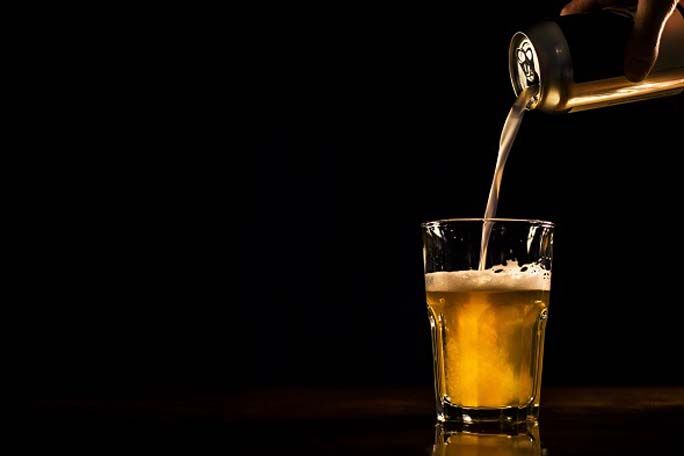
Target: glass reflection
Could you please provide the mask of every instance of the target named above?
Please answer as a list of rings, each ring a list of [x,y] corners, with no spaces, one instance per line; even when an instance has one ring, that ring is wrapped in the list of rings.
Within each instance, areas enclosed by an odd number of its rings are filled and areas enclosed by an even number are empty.
[[[505,433],[486,432],[482,429],[477,432],[462,428],[453,428],[440,423],[436,425],[435,436],[435,441],[432,453],[433,456],[537,456],[542,455],[538,423],[530,423]],[[544,451],[544,455],[548,454]]]

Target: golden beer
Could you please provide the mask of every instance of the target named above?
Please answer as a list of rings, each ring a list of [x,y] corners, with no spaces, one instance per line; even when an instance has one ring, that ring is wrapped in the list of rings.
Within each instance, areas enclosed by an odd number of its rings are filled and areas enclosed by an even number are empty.
[[[492,270],[482,271],[440,272],[426,274],[427,301],[432,332],[435,367],[436,390],[439,402],[447,406],[469,409],[502,409],[509,408],[534,410],[539,405],[544,335],[549,299],[549,276],[541,271],[510,272],[500,269],[498,273]]]

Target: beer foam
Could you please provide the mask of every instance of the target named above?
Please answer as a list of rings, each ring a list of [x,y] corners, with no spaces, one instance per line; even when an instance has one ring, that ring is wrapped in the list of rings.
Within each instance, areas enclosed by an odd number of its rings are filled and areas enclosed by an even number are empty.
[[[498,265],[486,270],[444,271],[425,274],[426,291],[431,292],[489,291],[535,290],[550,291],[551,272],[541,267],[537,264],[527,264],[519,267],[516,261],[509,261],[504,265]]]

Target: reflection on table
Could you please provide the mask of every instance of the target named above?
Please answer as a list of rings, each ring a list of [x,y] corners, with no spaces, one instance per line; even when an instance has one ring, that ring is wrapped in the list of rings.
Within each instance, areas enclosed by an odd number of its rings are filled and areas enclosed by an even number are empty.
[[[435,431],[435,439],[432,454],[434,456],[542,456],[542,451],[538,424],[531,422],[526,425],[504,433],[490,432],[482,430],[475,431],[459,428],[452,428],[447,425],[437,424]]]

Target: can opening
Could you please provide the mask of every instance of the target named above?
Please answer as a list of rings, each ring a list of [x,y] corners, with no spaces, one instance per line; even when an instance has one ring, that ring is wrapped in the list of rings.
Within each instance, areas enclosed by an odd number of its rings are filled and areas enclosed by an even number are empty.
[[[536,95],[530,100],[529,109],[534,109],[538,103],[543,88],[541,83],[539,58],[531,40],[523,32],[518,32],[512,37],[509,49],[509,72],[515,95],[518,96],[526,87],[537,86]]]

